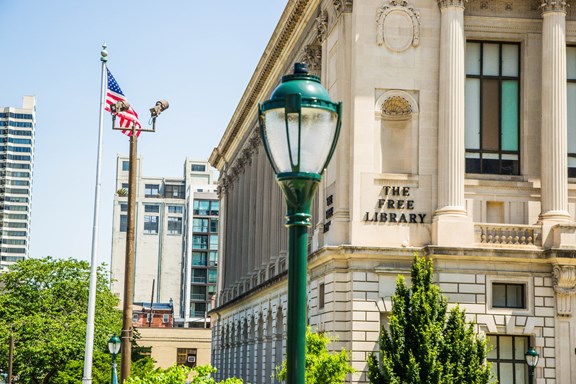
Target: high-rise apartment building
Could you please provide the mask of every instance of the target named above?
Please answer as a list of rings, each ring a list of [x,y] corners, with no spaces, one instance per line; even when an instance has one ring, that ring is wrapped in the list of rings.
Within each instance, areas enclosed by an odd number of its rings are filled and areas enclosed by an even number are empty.
[[[135,245],[135,277],[134,302],[161,303],[172,302],[174,307],[174,326],[197,327],[209,327],[207,312],[211,307],[211,296],[215,293],[218,240],[218,222],[219,204],[216,192],[214,169],[206,162],[188,160],[184,162],[184,178],[146,177],[141,175],[142,163],[141,157],[138,162],[137,173]],[[112,291],[123,297],[128,202],[127,200],[129,159],[120,156],[117,160],[116,194],[114,200],[113,236],[111,269]]]
[[[24,96],[22,108],[10,107],[0,108],[0,128],[1,132],[0,157],[0,227],[0,270],[6,269],[10,265],[27,257],[29,253],[31,203],[35,141],[35,96]]]

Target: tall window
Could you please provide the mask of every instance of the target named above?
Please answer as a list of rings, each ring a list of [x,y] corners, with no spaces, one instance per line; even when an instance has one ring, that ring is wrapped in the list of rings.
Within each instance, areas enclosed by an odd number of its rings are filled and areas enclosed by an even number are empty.
[[[210,224],[210,232],[213,233],[218,233],[218,219],[211,219]]]
[[[576,47],[571,47],[567,47],[566,55],[567,63],[567,106],[568,104],[567,113],[567,124],[568,134],[567,138],[568,152],[568,177],[576,177]]]
[[[182,217],[168,217],[168,234],[177,235],[181,235],[182,233]]]
[[[526,384],[527,380],[527,366],[524,355],[529,348],[528,337],[520,336],[488,335],[488,342],[491,349],[488,354],[488,359],[492,364],[492,371],[497,378],[499,383],[508,384]]]
[[[127,230],[127,215],[120,215],[120,232],[126,232]]]
[[[466,42],[466,94],[465,98],[466,112],[466,172],[473,173],[516,175],[520,173],[519,158],[519,115],[520,45],[511,43],[476,42]]]
[[[158,234],[158,227],[159,217],[157,216],[144,216],[144,233],[147,234]]]

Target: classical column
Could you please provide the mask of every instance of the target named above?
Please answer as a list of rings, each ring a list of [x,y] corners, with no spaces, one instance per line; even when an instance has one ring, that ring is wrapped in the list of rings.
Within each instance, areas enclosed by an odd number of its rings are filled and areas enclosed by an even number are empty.
[[[433,243],[439,245],[472,245],[473,237],[473,225],[466,212],[464,194],[465,158],[465,50],[464,27],[464,0],[437,0],[441,12],[440,43],[438,145],[438,205],[434,215],[433,224]]]
[[[542,40],[542,116],[541,139],[541,221],[570,221],[570,216],[568,212],[567,150],[567,107],[566,84],[566,41],[565,36],[566,2],[558,0],[543,0],[541,5],[543,21]]]

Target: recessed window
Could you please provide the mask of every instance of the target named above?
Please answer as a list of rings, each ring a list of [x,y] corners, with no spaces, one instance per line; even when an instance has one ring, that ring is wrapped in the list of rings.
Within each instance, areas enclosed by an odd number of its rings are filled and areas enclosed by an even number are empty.
[[[150,216],[146,215],[148,216],[144,216],[144,233],[147,234],[158,234],[158,227],[159,217],[157,216]]]
[[[122,171],[129,171],[129,161],[122,161]]]
[[[182,217],[168,217],[168,234],[177,235],[181,235],[182,233]]]
[[[165,198],[185,199],[185,186],[181,184],[166,184],[164,188],[164,194]]]
[[[529,347],[529,341],[527,336],[487,335],[488,344],[490,349],[488,353],[488,359],[492,364],[492,370],[495,377],[497,377],[499,383],[523,384],[526,383],[528,378],[527,367],[524,356]]]
[[[199,164],[192,164],[191,167],[191,171],[194,172],[205,172],[206,168],[205,165]]]
[[[169,314],[163,314],[163,317],[162,322],[165,324],[169,323]]]
[[[139,321],[139,315],[137,314],[133,314],[132,316],[132,320],[135,324],[136,323]]]
[[[127,215],[120,215],[120,232],[126,232],[127,230]]]
[[[520,91],[519,87],[520,77],[520,45],[512,43],[478,42],[467,42],[466,47],[465,141],[466,145],[466,172],[472,173],[516,175],[520,173],[519,160],[519,107]]]
[[[128,204],[120,204],[120,208],[121,212],[127,212],[128,210]]]
[[[318,307],[319,309],[323,309],[325,305],[325,285],[324,283],[320,283],[318,289]]]
[[[159,193],[159,185],[157,184],[145,184],[145,197],[158,197]]]
[[[511,308],[522,309],[526,308],[525,303],[525,284],[498,283],[492,283],[492,307],[497,308]]]
[[[213,233],[218,233],[218,219],[211,219],[210,222],[210,232]]]

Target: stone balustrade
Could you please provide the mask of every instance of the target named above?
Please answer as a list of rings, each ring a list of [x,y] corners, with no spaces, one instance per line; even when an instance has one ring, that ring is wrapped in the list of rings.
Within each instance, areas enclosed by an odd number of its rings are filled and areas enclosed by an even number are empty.
[[[527,225],[499,224],[484,223],[475,223],[475,240],[477,244],[488,245],[517,246],[541,246],[542,235],[541,234],[541,226]]]

